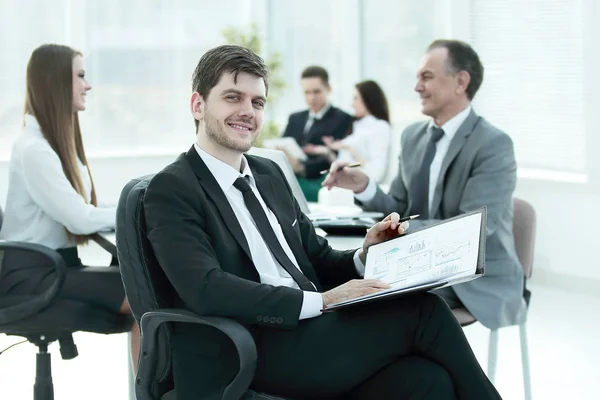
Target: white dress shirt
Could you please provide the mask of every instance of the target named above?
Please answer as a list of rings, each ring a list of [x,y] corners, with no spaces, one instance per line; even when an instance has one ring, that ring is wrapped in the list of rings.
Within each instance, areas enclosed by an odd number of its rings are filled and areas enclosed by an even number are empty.
[[[250,176],[249,183],[253,191],[266,214],[275,234],[286,254],[293,264],[300,270],[296,259],[286,240],[278,221],[276,217],[263,200],[256,186],[254,178],[245,158],[242,158],[242,173],[227,164],[204,151],[198,145],[194,144],[195,149],[217,181],[229,202],[246,238],[254,265],[258,272],[261,283],[269,284],[275,286],[284,286],[299,289],[298,285],[289,274],[279,263],[272,254],[262,237],[250,213],[245,204],[242,193],[233,186],[236,179],[243,176]],[[299,319],[313,318],[320,315],[323,304],[322,295],[317,292],[303,291],[304,296]]]
[[[431,207],[436,185],[438,180],[442,164],[449,148],[451,142],[459,128],[467,118],[473,108],[470,105],[445,123],[441,128],[444,132],[443,136],[436,144],[436,153],[430,165],[429,190],[428,195],[428,207],[431,214]],[[355,198],[363,203],[367,203],[374,198],[377,190],[377,183],[372,179],[370,179],[366,189],[363,192],[355,194]],[[428,128],[436,125],[431,121]]]
[[[307,119],[307,121],[304,128],[304,133],[307,134],[310,130],[315,121],[315,120],[319,120],[323,118],[323,117],[331,107],[331,105],[330,104],[326,104],[319,112],[315,113],[311,110],[309,108],[309,115]]]
[[[353,127],[352,134],[343,139],[342,142],[350,147],[357,153],[364,163],[362,167],[364,171],[373,181],[378,182],[382,180],[388,167],[389,150],[391,135],[391,127],[389,123],[382,119],[378,119],[371,115],[368,115],[353,123]],[[337,161],[354,162],[360,161],[353,156],[350,151],[341,149],[338,154]]]
[[[61,160],[44,137],[37,121],[32,115],[25,115],[25,127],[13,146],[9,166],[9,182],[4,220],[0,232],[1,239],[41,244],[53,249],[72,247],[77,244],[68,238],[65,228],[74,234],[90,234],[115,227],[116,213],[115,208],[98,208],[88,203],[91,196],[92,185],[87,167],[78,160],[80,173],[86,194],[85,200],[73,187],[62,170]]]

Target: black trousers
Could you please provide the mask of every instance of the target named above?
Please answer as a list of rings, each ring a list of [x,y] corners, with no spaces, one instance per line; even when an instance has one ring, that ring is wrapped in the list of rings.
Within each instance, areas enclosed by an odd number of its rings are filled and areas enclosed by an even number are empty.
[[[379,302],[326,314],[316,318],[301,321],[295,330],[262,329],[257,337],[258,363],[253,388],[274,395],[296,399],[437,399],[471,399],[475,400],[500,399],[499,395],[480,367],[459,325],[444,301],[433,293]],[[197,363],[209,354],[205,348],[195,346],[192,330],[173,335],[173,354],[175,386],[180,400],[206,398],[207,385],[202,385]],[[216,363],[234,356],[225,352],[212,354],[215,368],[222,368]],[[233,375],[218,377],[226,382]],[[215,376],[206,381],[215,384]]]
[[[83,266],[78,256],[77,248],[57,249],[67,266],[65,279],[57,298],[82,302],[116,314],[120,314],[120,308],[125,298],[125,294],[118,263],[112,263],[107,267],[97,267]],[[55,282],[54,268],[48,265],[48,260],[36,253],[10,251],[5,254],[5,261],[0,277],[0,294],[21,295],[40,294]]]
[[[433,292],[442,298],[448,305],[452,309],[460,308],[465,306],[464,305],[459,298],[452,286],[434,290]]]

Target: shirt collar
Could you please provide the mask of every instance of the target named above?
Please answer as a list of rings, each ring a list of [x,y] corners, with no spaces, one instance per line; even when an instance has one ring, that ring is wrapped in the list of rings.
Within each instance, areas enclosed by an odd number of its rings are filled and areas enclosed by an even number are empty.
[[[238,178],[242,176],[249,176],[251,184],[254,185],[254,180],[251,169],[249,167],[246,158],[242,154],[242,173],[241,173],[226,163],[220,160],[201,149],[197,143],[194,143],[194,148],[202,160],[206,165],[217,181],[217,182],[225,194],[230,189]]]
[[[366,122],[368,123],[372,121],[377,121],[378,119],[371,114],[370,114],[356,120],[355,122],[360,122],[358,123]]]
[[[472,110],[472,106],[468,105],[465,109],[456,115],[441,126],[444,132],[444,136],[447,136],[451,141],[458,130],[463,123],[467,118]],[[430,128],[436,126],[432,120],[429,125]]]
[[[309,110],[309,117],[314,119],[318,120],[322,119],[324,115],[328,112],[331,107],[331,104],[326,104],[319,112],[315,113],[313,111]]]

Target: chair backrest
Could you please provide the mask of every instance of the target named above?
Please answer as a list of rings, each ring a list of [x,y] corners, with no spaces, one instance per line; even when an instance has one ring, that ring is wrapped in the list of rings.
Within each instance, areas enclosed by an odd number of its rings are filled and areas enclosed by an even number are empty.
[[[129,182],[122,190],[117,209],[116,242],[120,268],[125,290],[134,316],[138,322],[144,313],[162,308],[172,308],[176,293],[156,259],[146,234],[146,226],[143,201],[148,184],[154,175],[148,175]],[[158,397],[172,387],[171,366],[169,348],[170,327],[164,323],[159,329],[159,337],[158,361],[153,390]]]
[[[513,200],[514,213],[513,218],[513,232],[516,250],[518,258],[522,266],[525,277],[530,279],[532,272],[533,260],[535,243],[536,227],[536,212],[532,205],[526,201],[515,197]]]

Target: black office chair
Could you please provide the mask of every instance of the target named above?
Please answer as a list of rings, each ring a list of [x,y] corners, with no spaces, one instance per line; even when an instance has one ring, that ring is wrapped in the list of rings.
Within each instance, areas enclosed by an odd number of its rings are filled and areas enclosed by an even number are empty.
[[[71,335],[77,331],[86,331],[107,334],[125,332],[131,329],[132,316],[113,314],[77,301],[57,299],[57,295],[64,281],[67,268],[62,258],[57,252],[42,245],[18,242],[0,241],[0,282],[7,269],[35,267],[46,267],[54,269],[54,282],[45,292],[35,295],[17,295],[0,292],[0,333],[23,337],[38,347],[36,359],[36,373],[33,400],[54,400],[51,370],[51,358],[47,348],[50,343],[58,340],[62,359],[74,359],[79,353]],[[2,220],[2,212],[0,208],[0,227]]]
[[[129,182],[122,191],[117,211],[117,247],[122,277],[127,295],[135,318],[139,321],[142,335],[140,356],[135,389],[137,400],[164,400],[176,398],[172,375],[170,347],[169,340],[173,323],[193,323],[213,328],[223,335],[224,346],[230,339],[230,345],[235,347],[239,358],[239,369],[233,380],[223,389],[222,400],[282,400],[281,398],[255,392],[248,389],[253,379],[256,366],[257,354],[255,343],[249,331],[239,323],[227,318],[199,316],[187,310],[172,308],[177,295],[157,261],[147,238],[143,199],[152,174]]]

